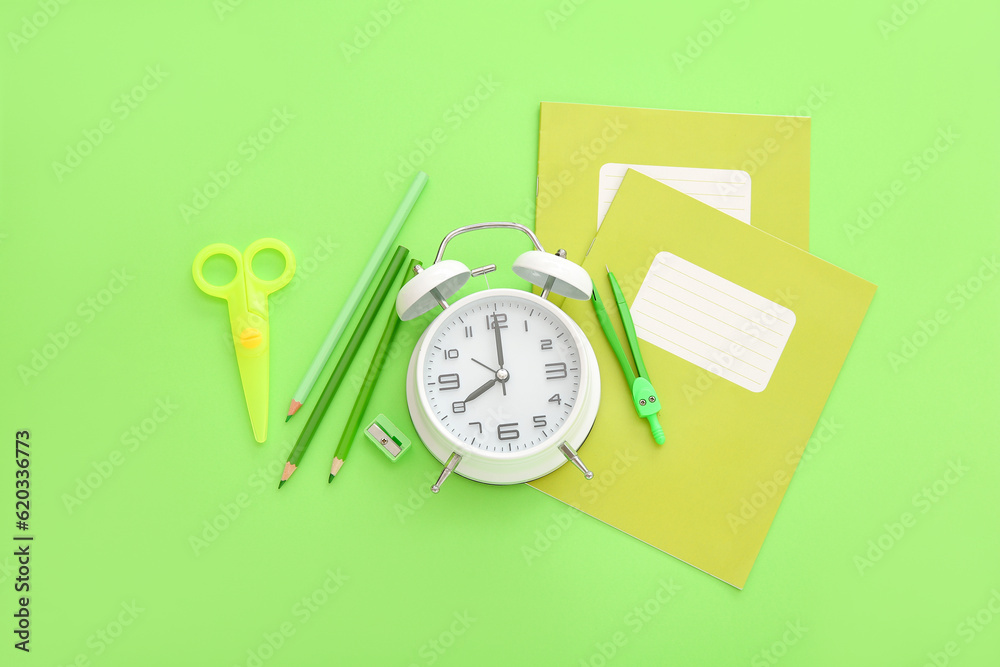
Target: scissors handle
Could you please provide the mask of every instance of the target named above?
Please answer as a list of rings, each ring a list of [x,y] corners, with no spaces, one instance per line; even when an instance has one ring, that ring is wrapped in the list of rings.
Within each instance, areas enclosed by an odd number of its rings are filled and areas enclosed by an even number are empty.
[[[288,284],[294,275],[296,264],[294,255],[286,244],[274,238],[262,238],[252,243],[242,254],[233,247],[224,243],[211,244],[202,249],[196,256],[192,266],[193,278],[199,288],[207,294],[238,303],[260,314],[266,313],[266,296]],[[275,250],[283,256],[285,264],[284,269],[279,276],[271,280],[260,279],[253,271],[252,262],[257,253],[267,249]],[[207,260],[216,255],[223,255],[231,258],[236,266],[236,272],[232,280],[223,285],[214,285],[205,278],[203,269]]]
[[[249,294],[256,292],[265,296],[287,285],[291,280],[295,272],[296,264],[294,255],[288,246],[281,241],[273,238],[262,238],[250,244],[244,252],[243,256],[245,277]],[[284,269],[278,277],[270,280],[264,280],[258,277],[253,271],[252,265],[255,255],[261,251],[270,249],[276,251],[283,256],[285,264]]]
[[[237,294],[234,290],[242,290],[244,285],[243,268],[243,256],[233,247],[224,243],[214,243],[203,248],[196,256],[193,263],[192,270],[194,281],[201,290],[209,295],[224,299],[234,298]],[[236,272],[233,278],[227,283],[223,285],[216,285],[211,283],[205,278],[203,269],[207,259],[217,255],[223,255],[232,259],[236,267]]]

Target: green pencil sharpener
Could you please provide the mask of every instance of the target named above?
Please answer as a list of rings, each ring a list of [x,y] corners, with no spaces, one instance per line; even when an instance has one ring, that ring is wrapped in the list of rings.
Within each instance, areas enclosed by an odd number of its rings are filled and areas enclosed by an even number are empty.
[[[410,446],[410,441],[384,414],[379,414],[375,419],[365,430],[366,436],[394,463]]]

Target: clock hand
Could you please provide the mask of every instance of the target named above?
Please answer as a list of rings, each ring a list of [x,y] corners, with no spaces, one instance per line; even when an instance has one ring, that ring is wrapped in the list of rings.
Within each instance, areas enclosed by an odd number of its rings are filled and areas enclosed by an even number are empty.
[[[501,371],[504,367],[504,359],[502,345],[500,328],[496,313],[493,314],[493,324],[495,332],[495,336],[497,352],[498,366]],[[506,396],[506,382],[502,382],[501,384],[503,395]]]
[[[473,358],[472,361],[496,374],[497,370],[498,369],[493,369],[481,362]]]
[[[497,375],[497,381],[500,381],[502,387],[503,395],[506,396],[506,383],[508,376],[507,371],[503,369],[500,370],[493,369],[479,361],[473,358],[472,361],[489,370]]]
[[[482,385],[471,393],[462,403],[466,403],[478,397],[484,393],[489,389],[497,382],[497,378],[493,378]]]
[[[493,323],[495,334],[496,346],[497,352],[498,368],[502,369],[504,366],[504,359],[501,339],[501,335],[499,323],[498,324],[496,313],[493,314]]]

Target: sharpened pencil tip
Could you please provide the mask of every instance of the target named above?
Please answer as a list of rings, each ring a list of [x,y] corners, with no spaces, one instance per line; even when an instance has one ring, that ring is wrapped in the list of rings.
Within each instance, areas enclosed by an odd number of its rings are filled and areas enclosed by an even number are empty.
[[[335,476],[334,474],[330,474],[328,480],[328,484],[332,482],[334,480]]]
[[[298,401],[293,399],[290,404],[286,419],[286,422],[295,414],[302,405],[302,403]]]
[[[280,489],[284,484],[287,480],[280,480],[279,483],[278,488]]]

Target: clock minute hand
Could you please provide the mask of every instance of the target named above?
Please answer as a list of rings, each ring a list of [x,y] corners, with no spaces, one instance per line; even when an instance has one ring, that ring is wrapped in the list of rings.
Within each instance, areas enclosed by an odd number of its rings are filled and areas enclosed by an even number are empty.
[[[498,368],[501,369],[504,367],[504,359],[502,345],[500,328],[496,313],[493,314],[493,324],[495,335],[497,354],[497,358]]]
[[[498,369],[503,371],[504,365],[504,360],[501,337],[500,324],[498,321],[496,312],[493,315],[493,324],[495,332],[495,336],[497,352]],[[506,388],[506,382],[502,382],[501,386],[504,397],[507,395]]]
[[[471,393],[462,403],[466,403],[478,397],[484,393],[488,390],[497,382],[496,378],[493,378],[482,385]]]

